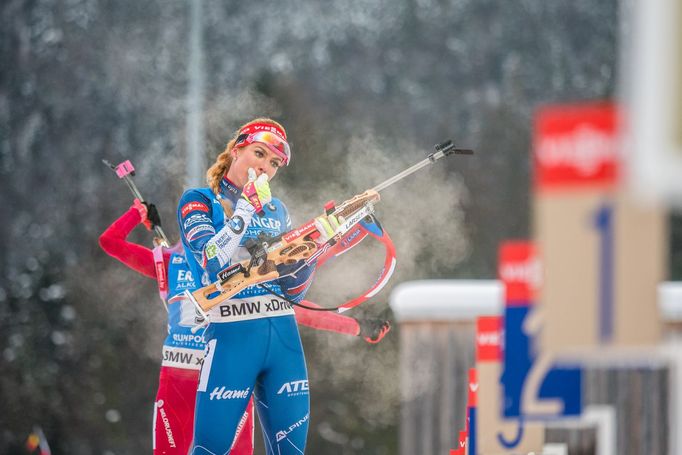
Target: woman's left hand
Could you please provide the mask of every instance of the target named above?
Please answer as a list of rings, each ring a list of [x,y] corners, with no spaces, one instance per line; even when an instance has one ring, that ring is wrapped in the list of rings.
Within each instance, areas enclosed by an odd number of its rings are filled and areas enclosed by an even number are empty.
[[[390,322],[386,320],[374,319],[357,319],[360,329],[359,336],[363,337],[365,341],[371,344],[376,344],[390,331],[391,327]]]
[[[338,218],[333,215],[323,215],[316,217],[314,223],[317,230],[320,235],[315,240],[319,245],[326,243],[329,239],[333,237],[338,227],[345,221],[342,216]]]

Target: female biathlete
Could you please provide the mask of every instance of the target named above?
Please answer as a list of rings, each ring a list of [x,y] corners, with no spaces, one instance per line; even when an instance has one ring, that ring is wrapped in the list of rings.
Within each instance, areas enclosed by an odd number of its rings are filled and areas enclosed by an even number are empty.
[[[309,417],[309,398],[307,370],[293,309],[289,301],[300,302],[312,280],[314,267],[306,267],[298,272],[267,284],[267,289],[260,286],[249,287],[209,311],[209,324],[205,333],[207,345],[198,388],[192,454],[224,454],[228,452],[240,420],[250,398],[254,393],[267,453],[280,455],[304,453]],[[272,119],[255,119],[238,130],[207,173],[209,187],[185,191],[177,208],[182,241],[190,268],[196,277],[204,276],[209,281],[216,281],[217,273],[230,265],[250,257],[244,244],[262,233],[275,236],[292,229],[287,209],[281,201],[271,197],[269,182],[281,167],[290,164],[291,154],[284,128]],[[322,217],[320,225],[333,225],[334,221]],[[328,230],[320,228],[322,239],[329,235]]]
[[[144,276],[157,280],[161,296],[168,309],[168,335],[164,342],[159,385],[154,407],[153,430],[153,448],[155,454],[187,454],[192,437],[195,399],[200,366],[203,358],[205,344],[202,332],[192,333],[191,328],[197,324],[196,313],[193,306],[181,296],[183,291],[197,289],[192,274],[188,267],[183,249],[180,244],[168,249],[158,247],[153,250],[126,240],[128,236],[137,225],[143,224],[151,231],[155,210],[148,211],[147,205],[136,200],[134,205],[110,226],[100,237],[100,246],[110,255]],[[368,343],[377,343],[387,333],[390,327],[387,322],[371,319],[358,320],[334,314],[329,314],[296,308],[296,319],[300,323],[314,328],[363,337]],[[241,420],[241,430],[235,439],[232,453],[239,455],[251,455],[253,451],[253,403],[251,400]]]

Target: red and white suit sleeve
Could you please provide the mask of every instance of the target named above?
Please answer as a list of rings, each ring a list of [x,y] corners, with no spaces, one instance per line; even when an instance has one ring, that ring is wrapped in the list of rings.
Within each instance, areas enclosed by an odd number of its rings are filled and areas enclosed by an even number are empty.
[[[358,323],[354,318],[327,311],[316,311],[297,306],[294,306],[296,320],[300,324],[314,329],[327,331],[355,336],[359,335],[360,327]],[[301,303],[307,306],[321,308],[320,306],[312,302],[304,300]]]

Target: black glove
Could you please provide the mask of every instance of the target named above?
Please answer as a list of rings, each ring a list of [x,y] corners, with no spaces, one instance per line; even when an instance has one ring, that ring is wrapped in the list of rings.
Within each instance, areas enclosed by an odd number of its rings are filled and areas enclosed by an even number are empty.
[[[151,203],[144,202],[147,208],[147,218],[151,224],[151,229],[157,226],[161,226],[161,221],[160,216],[155,205]]]
[[[160,226],[161,222],[160,217],[156,208],[155,205],[147,202],[143,202],[136,198],[134,200],[133,207],[137,210],[140,215],[141,221],[144,226],[149,230],[153,230],[155,226]]]
[[[360,327],[360,331],[359,336],[363,337],[368,343],[375,344],[379,342],[390,330],[391,326],[388,320],[372,319],[356,319]]]

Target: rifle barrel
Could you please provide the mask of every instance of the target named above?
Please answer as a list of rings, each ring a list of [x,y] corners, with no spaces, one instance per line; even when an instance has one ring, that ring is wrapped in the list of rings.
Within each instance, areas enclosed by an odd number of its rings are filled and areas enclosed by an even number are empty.
[[[464,154],[469,155],[474,153],[473,150],[456,148],[452,141],[449,140],[435,146],[436,152],[429,154],[427,158],[419,162],[405,170],[374,187],[372,190],[379,192],[384,189],[402,179],[422,168],[442,158],[451,154]]]
[[[384,189],[402,179],[428,165],[452,153],[450,150],[444,151],[440,150],[429,155],[428,157],[403,171],[372,188],[374,191],[379,192]]]
[[[431,163],[431,159],[427,158],[418,163],[403,171],[381,183],[373,188],[374,191],[379,192],[391,185],[424,167]],[[437,153],[441,153],[441,157],[443,156],[442,151]]]

